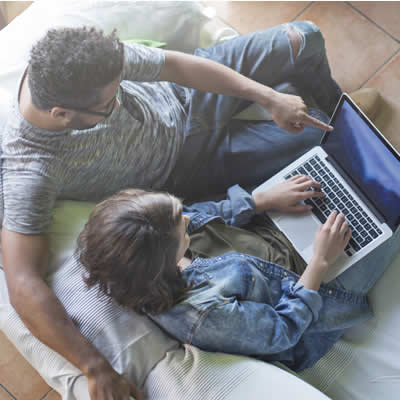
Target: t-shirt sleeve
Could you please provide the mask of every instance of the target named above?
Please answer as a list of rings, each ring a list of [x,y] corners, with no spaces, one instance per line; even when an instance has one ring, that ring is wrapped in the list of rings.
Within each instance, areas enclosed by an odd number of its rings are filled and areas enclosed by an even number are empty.
[[[165,63],[165,54],[162,49],[152,48],[142,45],[133,43],[135,44],[124,44],[124,63],[122,75],[122,80],[126,80],[148,82],[157,81],[161,71]]]
[[[4,214],[3,226],[10,231],[26,234],[39,234],[48,233],[51,227],[53,211],[57,195],[55,186],[51,179],[45,176],[37,175],[31,172],[18,171],[6,172],[3,172]]]

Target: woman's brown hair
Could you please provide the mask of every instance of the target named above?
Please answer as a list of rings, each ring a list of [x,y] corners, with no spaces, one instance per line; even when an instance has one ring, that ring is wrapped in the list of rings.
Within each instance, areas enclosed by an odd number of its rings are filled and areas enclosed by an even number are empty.
[[[188,288],[177,266],[177,255],[179,244],[178,228],[182,217],[182,203],[175,197],[166,193],[157,193],[134,189],[122,191],[97,205],[91,213],[88,221],[78,239],[78,250],[80,260],[87,272],[84,279],[88,287],[98,286],[99,291],[115,300],[118,304],[142,314],[144,313],[157,314],[167,311],[184,295]]]

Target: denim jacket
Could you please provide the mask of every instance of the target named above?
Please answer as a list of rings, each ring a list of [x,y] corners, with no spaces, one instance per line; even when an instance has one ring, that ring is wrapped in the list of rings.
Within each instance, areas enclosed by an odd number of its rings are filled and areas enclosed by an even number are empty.
[[[319,291],[310,290],[297,283],[299,276],[283,267],[253,256],[239,253],[229,253],[219,257],[206,259],[198,257],[183,272],[184,279],[195,284],[184,300],[164,314],[149,317],[174,337],[184,343],[192,344],[208,351],[216,351],[253,356],[268,361],[280,361],[296,372],[311,366],[326,353],[329,349],[342,335],[345,329],[363,321],[370,317],[371,313],[366,297],[339,289],[334,285],[322,284]],[[220,202],[210,202],[198,203],[184,209],[184,213],[190,216],[189,234],[215,219],[240,227],[248,223],[255,214],[255,205],[252,196],[237,185],[229,188],[227,199]]]

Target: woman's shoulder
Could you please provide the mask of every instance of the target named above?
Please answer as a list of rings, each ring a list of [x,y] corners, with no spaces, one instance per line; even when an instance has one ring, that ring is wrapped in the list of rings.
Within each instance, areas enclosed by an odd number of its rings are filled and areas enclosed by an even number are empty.
[[[222,296],[230,296],[236,293],[242,294],[247,292],[246,286],[253,281],[255,277],[262,278],[262,275],[255,266],[253,257],[241,253],[231,252],[223,255],[211,258],[207,258],[197,257],[190,266],[183,271],[184,277],[188,283],[192,283],[192,288],[188,293],[186,300],[187,302],[199,304],[207,298],[206,304],[210,302],[209,298],[218,298]]]

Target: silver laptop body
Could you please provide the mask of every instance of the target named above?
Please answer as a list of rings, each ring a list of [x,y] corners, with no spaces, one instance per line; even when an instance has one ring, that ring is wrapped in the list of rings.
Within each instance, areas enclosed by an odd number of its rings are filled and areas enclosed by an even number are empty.
[[[323,199],[316,198],[304,201],[314,207],[312,211],[298,215],[268,212],[269,216],[277,226],[288,238],[302,257],[308,263],[312,257],[315,234],[318,228],[327,218],[333,209],[344,213],[352,231],[352,239],[343,253],[329,271],[324,281],[328,282],[344,271],[392,236],[393,232],[398,228],[400,220],[400,155],[351,99],[347,94],[343,94],[329,123],[335,128],[332,132],[325,132],[320,145],[313,148],[255,189],[253,193],[265,190],[297,174],[302,174],[310,176],[322,184],[322,190],[327,196]]]

